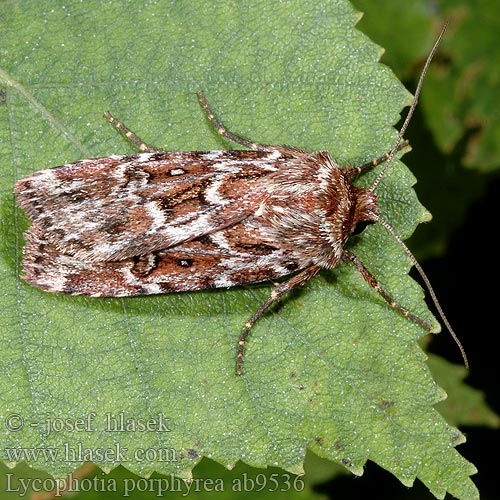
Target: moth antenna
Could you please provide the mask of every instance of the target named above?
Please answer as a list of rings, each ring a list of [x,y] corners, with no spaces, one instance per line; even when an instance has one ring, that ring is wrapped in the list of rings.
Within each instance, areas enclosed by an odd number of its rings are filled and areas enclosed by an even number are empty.
[[[428,278],[420,264],[410,250],[399,236],[389,224],[378,216],[377,220],[394,238],[400,245],[419,273],[428,291],[436,309],[442,321],[460,350],[465,366],[468,370],[469,365],[465,350],[449,322],[440,304]]]
[[[443,26],[440,33],[431,50],[427,58],[420,76],[411,105],[404,122],[400,130],[395,144],[387,155],[387,159],[384,166],[373,183],[369,188],[369,191],[374,191],[384,176],[397,151],[416,108],[423,83],[427,72],[432,60],[448,26],[448,21]]]
[[[440,33],[431,50],[427,58],[420,76],[411,105],[404,122],[399,132],[396,142],[388,154],[384,166],[370,187],[368,191],[374,191],[384,176],[396,153],[399,149],[405,133],[416,108],[424,80],[432,60],[448,26],[448,21],[443,26]],[[408,247],[390,225],[378,216],[377,220],[394,238],[400,245],[419,273],[428,291],[436,309],[442,321],[460,350],[466,368],[470,368],[465,351],[463,347],[446,316],[440,304],[429,280],[423,269]]]

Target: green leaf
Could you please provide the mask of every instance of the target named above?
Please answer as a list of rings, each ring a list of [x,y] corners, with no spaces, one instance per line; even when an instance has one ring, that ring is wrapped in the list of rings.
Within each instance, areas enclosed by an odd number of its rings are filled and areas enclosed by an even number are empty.
[[[239,460],[256,467],[277,466],[294,473],[302,472],[306,448],[360,475],[368,459],[376,462],[409,486],[417,477],[440,499],[448,492],[461,499],[477,499],[477,491],[468,476],[476,470],[453,448],[465,439],[432,406],[444,396],[433,380],[417,342],[426,332],[390,308],[349,265],[325,273],[282,301],[282,308],[259,319],[247,344],[244,377],[235,376],[235,351],[242,326],[270,293],[271,286],[126,299],[94,299],[53,295],[31,288],[19,279],[23,230],[29,225],[10,194],[15,180],[33,171],[86,157],[134,151],[100,116],[108,109],[149,143],[170,150],[233,148],[210,127],[194,95],[201,88],[224,123],[235,132],[262,143],[293,144],[309,150],[329,149],[340,164],[362,164],[389,150],[397,135],[392,127],[411,98],[389,69],[377,63],[381,50],[354,28],[359,16],[346,1],[239,4],[226,2],[64,2],[26,2],[9,2],[1,20],[2,61],[0,75],[7,98],[0,106],[0,145],[3,163],[1,221],[2,294],[1,298],[2,374],[0,381],[3,459],[8,462],[26,461],[58,478],[90,460],[107,472],[121,463],[134,473],[145,477],[154,471],[186,478],[204,455],[230,468]],[[399,303],[431,322],[420,287],[407,276],[410,264],[399,247],[381,227],[371,227],[349,245]],[[405,238],[428,216],[411,188],[415,178],[395,161],[377,192],[384,218]],[[135,425],[149,423],[157,431],[130,428],[125,432],[113,432],[109,422],[122,417]],[[367,187],[376,171],[358,181]]]

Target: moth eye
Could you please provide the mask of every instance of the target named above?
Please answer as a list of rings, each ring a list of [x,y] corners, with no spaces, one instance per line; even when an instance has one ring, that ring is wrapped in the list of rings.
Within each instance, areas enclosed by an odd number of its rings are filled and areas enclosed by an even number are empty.
[[[366,227],[372,223],[371,221],[358,221],[355,225],[351,233],[351,234],[356,235],[361,233]]]

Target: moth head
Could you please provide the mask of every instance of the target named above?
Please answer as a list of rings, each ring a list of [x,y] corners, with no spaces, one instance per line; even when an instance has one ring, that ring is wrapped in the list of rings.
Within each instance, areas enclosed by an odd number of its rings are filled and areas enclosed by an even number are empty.
[[[370,221],[361,220],[354,224],[354,225],[351,231],[352,236],[353,235],[357,235],[361,233],[365,230],[367,226],[373,223],[374,222]]]
[[[350,235],[360,234],[367,226],[378,221],[380,213],[376,194],[369,190],[359,188],[355,188],[355,203],[353,207],[353,213],[351,221]]]

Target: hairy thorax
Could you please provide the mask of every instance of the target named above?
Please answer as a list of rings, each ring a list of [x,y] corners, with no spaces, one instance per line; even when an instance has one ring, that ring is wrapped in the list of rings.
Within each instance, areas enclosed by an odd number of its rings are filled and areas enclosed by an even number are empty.
[[[353,171],[349,169],[342,170],[328,152],[320,152],[310,154],[304,154],[299,167],[295,162],[286,168],[279,169],[272,177],[272,183],[267,177],[266,184],[255,187],[261,192],[265,191],[262,202],[254,216],[246,223],[259,231],[261,236],[270,243],[280,241],[280,245],[305,261],[327,268],[335,268],[341,257],[343,248],[348,238],[359,226],[375,222],[379,213],[376,196],[372,191],[352,186]],[[300,156],[301,151],[297,150],[296,154]]]

